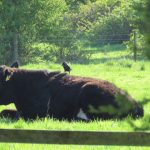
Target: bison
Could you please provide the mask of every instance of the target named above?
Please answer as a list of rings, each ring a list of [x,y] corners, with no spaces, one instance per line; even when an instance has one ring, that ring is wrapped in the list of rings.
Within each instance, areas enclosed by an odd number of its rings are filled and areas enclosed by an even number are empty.
[[[15,104],[17,110],[17,114],[25,119],[32,119],[44,117],[49,116],[60,120],[64,119],[71,120],[82,119],[87,121],[97,119],[111,119],[116,118],[120,119],[128,116],[129,115],[134,118],[141,117],[145,114],[142,106],[131,97],[128,93],[117,87],[113,83],[103,80],[92,78],[73,76],[58,71],[52,72],[45,70],[29,70],[9,67],[4,65],[0,66],[0,105],[7,105],[11,103]],[[7,110],[5,112],[12,112]]]

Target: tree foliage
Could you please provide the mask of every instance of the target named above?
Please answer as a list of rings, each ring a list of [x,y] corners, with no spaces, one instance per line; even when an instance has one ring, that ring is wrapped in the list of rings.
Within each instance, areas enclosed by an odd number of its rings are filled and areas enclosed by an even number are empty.
[[[45,36],[45,33],[50,34],[52,30],[52,29],[59,21],[60,15],[66,8],[65,2],[62,0],[53,0],[49,1],[45,0],[29,0],[26,1],[22,0],[1,0],[0,5],[0,40],[2,41],[1,50],[4,54],[0,55],[3,59],[4,57],[3,62],[6,63],[11,61],[11,57],[14,50],[14,39],[16,34],[17,34],[18,50],[19,55],[23,55],[25,50],[26,51],[26,47],[34,41],[41,39]],[[28,52],[25,52],[26,55],[27,53]]]
[[[91,45],[95,45],[121,43],[125,41],[130,39],[130,35],[133,29],[137,28],[142,29],[144,25],[137,8],[145,3],[138,0],[110,0],[42,0],[25,0],[0,0],[0,54],[0,63],[9,63],[13,60],[19,58],[21,62],[25,62],[37,60],[51,60],[55,61],[64,60],[77,60],[81,57],[86,57],[85,53],[81,50],[89,44]],[[51,56],[47,57],[41,53],[44,53]]]
[[[145,33],[147,44],[145,51],[146,56],[150,59],[150,21],[149,23],[150,16],[150,1],[148,0],[146,0],[146,6],[144,10],[144,17],[145,29]]]

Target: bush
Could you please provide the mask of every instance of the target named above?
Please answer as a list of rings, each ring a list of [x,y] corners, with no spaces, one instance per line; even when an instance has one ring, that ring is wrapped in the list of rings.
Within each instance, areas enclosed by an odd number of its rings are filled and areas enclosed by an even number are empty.
[[[129,34],[131,33],[132,29],[131,25],[133,21],[133,16],[134,12],[132,8],[132,4],[130,1],[122,0],[111,0],[113,1],[105,0],[98,0],[95,2],[90,2],[85,5],[81,5],[78,10],[79,11],[75,13],[71,16],[72,20],[73,26],[74,27],[78,29],[76,30],[82,33],[82,37],[87,38],[91,43],[92,44],[97,45],[106,44],[110,43],[110,44],[114,43],[114,44],[118,43],[122,43],[124,41],[129,39]]]
[[[0,64],[10,64],[11,62],[11,53],[10,48],[8,44],[2,40],[1,42],[0,40]]]
[[[134,52],[135,48],[136,45],[137,51],[136,49],[137,53],[137,57],[139,53],[140,54],[144,54],[146,47],[146,43],[145,38],[143,34],[141,34],[139,30],[133,30],[133,31],[130,36],[130,40],[127,42],[125,42],[126,45],[129,51],[130,50],[132,52]],[[136,33],[136,38],[135,35],[135,31]],[[136,44],[135,42],[136,39]]]
[[[147,41],[146,45],[147,43],[145,50],[145,54],[148,58],[149,60],[150,58],[150,21],[149,23],[150,16],[150,12],[149,14],[150,10],[150,1],[148,0],[144,1],[146,2],[146,6],[144,10],[143,9],[144,15],[143,14],[144,18],[145,29],[144,27],[145,30],[146,43]]]
[[[146,55],[149,60],[150,58],[150,45],[146,45],[146,47],[144,51],[145,56]]]
[[[36,63],[48,61],[56,61],[56,58],[55,53],[59,50],[59,46],[58,48],[57,46],[53,44],[41,43],[35,43],[31,45],[26,48],[28,50],[24,51],[26,52],[22,54],[21,58],[22,62],[26,63],[28,62],[32,63]]]
[[[71,61],[78,62],[79,60],[88,59],[89,59],[89,55],[88,55],[83,51],[82,42],[78,41],[76,41],[76,42],[70,45],[67,46],[69,47],[60,47],[54,44],[42,43],[35,43],[27,47],[25,51],[21,55],[21,62],[24,63],[30,62],[31,63],[36,63],[49,61],[58,62],[67,61]]]

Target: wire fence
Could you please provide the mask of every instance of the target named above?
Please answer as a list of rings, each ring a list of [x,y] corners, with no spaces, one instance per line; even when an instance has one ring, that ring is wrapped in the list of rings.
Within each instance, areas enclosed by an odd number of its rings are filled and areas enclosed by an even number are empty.
[[[51,36],[53,37],[50,36],[44,39],[38,41],[49,42],[56,42],[67,41],[78,40],[87,41],[91,42],[91,39],[93,43],[94,41],[98,42],[96,41],[103,42],[108,41],[112,42],[115,41],[113,42],[120,41],[125,41],[129,40],[131,34],[127,33],[122,33],[120,34],[102,34],[98,36],[94,36],[96,37],[92,36],[87,37],[80,35],[75,35],[77,34],[72,35],[68,35],[66,36],[62,35],[56,36]],[[4,37],[0,37],[0,44],[11,42],[6,38]]]

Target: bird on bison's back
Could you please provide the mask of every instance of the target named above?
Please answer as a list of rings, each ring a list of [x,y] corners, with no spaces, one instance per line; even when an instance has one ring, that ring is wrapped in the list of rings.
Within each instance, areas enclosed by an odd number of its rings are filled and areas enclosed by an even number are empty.
[[[20,62],[16,61],[11,65],[11,68],[19,68],[19,63]]]
[[[63,62],[62,65],[64,69],[65,72],[69,72],[69,75],[71,70],[72,70],[71,67],[66,63],[68,62]]]

